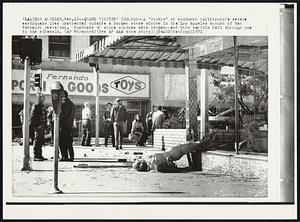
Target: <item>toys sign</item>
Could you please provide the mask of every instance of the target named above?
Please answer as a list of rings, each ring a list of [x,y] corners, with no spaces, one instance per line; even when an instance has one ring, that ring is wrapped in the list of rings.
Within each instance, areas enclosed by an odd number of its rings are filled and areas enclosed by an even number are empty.
[[[149,98],[149,75],[128,74],[104,73],[99,73],[99,96],[112,97],[128,97]],[[50,94],[51,90],[51,85],[56,81],[61,82],[65,89],[68,91],[69,95],[88,96],[95,96],[96,92],[96,77],[93,73],[83,72],[60,71],[42,70],[42,92],[46,94]],[[12,70],[12,93],[22,94],[24,90],[23,70]],[[35,88],[34,75],[36,71],[32,69],[31,76],[31,89],[30,93],[35,94],[37,89]]]

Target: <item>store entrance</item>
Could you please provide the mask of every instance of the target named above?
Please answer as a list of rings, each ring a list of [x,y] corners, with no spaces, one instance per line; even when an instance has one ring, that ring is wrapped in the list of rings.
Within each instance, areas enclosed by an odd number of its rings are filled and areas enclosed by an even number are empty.
[[[146,115],[150,110],[150,102],[146,100],[138,100],[130,101],[131,100],[127,101],[127,109],[128,113],[127,118],[127,125],[125,134],[127,137],[131,130],[132,124],[133,119],[136,114],[140,114],[142,118],[143,126],[146,127],[146,123],[145,121]]]

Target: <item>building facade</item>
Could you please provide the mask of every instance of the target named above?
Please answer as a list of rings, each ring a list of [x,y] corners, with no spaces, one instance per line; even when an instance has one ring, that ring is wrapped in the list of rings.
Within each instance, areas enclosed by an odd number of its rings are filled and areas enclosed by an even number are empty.
[[[151,107],[161,105],[167,110],[173,111],[185,106],[185,73],[184,68],[180,67],[176,68],[137,66],[115,64],[114,60],[108,58],[105,63],[99,67],[100,76],[99,81],[100,89],[99,93],[100,107],[100,136],[103,136],[103,122],[102,117],[107,103],[113,103],[117,97],[123,98],[129,113],[127,123],[127,129],[130,129],[133,116],[139,112],[144,120],[146,115],[151,109]],[[32,78],[30,95],[30,102],[35,102],[35,98],[36,90],[33,77],[37,69],[42,69],[42,91],[46,96],[46,106],[51,106],[50,90],[51,86],[54,81],[60,81],[68,92],[71,99],[76,106],[76,110],[75,119],[79,122],[81,119],[81,111],[83,107],[83,103],[88,101],[92,105],[92,109],[95,113],[96,78],[91,67],[87,63],[71,61],[72,55],[77,52],[86,48],[103,37],[99,36],[36,36],[42,40],[42,64],[31,68],[31,74]],[[23,107],[24,77],[24,66],[20,62],[18,54],[18,41],[22,36],[13,36],[12,43],[12,71],[11,75],[12,93],[12,121],[14,127],[21,125],[18,114]],[[120,84],[122,90],[116,90],[115,84]],[[92,129],[94,134],[95,127],[95,122],[93,121]]]

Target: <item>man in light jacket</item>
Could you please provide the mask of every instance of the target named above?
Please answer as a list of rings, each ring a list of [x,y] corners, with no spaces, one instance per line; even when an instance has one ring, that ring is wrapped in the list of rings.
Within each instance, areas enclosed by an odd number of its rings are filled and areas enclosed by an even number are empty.
[[[82,111],[82,128],[83,134],[81,142],[82,147],[83,146],[91,146],[91,128],[92,112],[90,108],[90,104],[87,102],[85,102],[84,105],[84,109]]]

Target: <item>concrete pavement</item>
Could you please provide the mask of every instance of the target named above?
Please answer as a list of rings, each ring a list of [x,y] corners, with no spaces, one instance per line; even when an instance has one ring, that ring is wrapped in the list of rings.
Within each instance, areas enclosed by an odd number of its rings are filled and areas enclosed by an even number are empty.
[[[133,160],[140,157],[146,157],[155,152],[160,152],[151,147],[139,148],[132,145],[125,145],[123,150],[116,150],[111,147],[105,148],[103,145],[99,147],[90,147],[74,146],[75,154],[75,162],[59,162],[59,187],[64,193],[59,196],[86,197],[267,197],[267,181],[251,178],[233,177],[233,176],[204,171],[199,172],[173,173],[143,172],[138,172],[131,168]],[[43,155],[49,160],[41,162],[32,162],[32,171],[28,172],[22,172],[23,147],[16,145],[12,147],[13,151],[13,195],[19,197],[32,197],[57,196],[49,193],[52,189],[53,179],[53,147],[47,145],[43,149]],[[32,147],[30,147],[31,155],[32,158]]]

